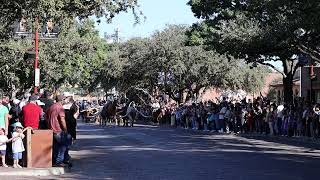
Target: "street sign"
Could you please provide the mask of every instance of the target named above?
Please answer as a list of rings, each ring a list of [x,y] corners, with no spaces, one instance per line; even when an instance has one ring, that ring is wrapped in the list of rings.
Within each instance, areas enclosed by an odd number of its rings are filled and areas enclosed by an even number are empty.
[[[40,86],[40,70],[41,69],[37,68],[35,70],[35,86],[38,87]]]

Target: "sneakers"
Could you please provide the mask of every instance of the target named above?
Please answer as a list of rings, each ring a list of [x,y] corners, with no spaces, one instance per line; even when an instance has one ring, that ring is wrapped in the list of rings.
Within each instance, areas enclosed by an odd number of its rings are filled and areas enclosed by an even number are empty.
[[[14,166],[13,164],[13,168],[22,168],[19,164],[15,164]]]

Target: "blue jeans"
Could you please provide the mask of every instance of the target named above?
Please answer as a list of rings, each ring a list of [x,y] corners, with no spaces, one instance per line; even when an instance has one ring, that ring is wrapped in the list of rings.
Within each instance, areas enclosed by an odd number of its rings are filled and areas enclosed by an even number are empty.
[[[67,150],[67,148],[71,145],[72,141],[71,135],[68,134],[64,132],[59,132],[61,133],[54,133],[54,138],[53,136],[54,141],[53,148],[53,160],[55,164],[60,164],[64,162],[65,158],[65,154]]]
[[[282,118],[277,118],[277,123],[276,121],[277,125],[277,132],[278,134],[276,135],[282,135]]]

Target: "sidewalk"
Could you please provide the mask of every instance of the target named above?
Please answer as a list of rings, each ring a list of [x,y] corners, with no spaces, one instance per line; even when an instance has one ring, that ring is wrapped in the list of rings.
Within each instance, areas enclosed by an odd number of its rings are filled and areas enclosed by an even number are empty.
[[[179,127],[178,128],[174,127],[172,127],[168,125],[169,126],[160,126],[160,128],[165,128],[178,129],[187,131],[195,133],[205,134],[212,135],[220,135],[218,134],[225,135],[236,136],[251,139],[256,139],[281,143],[292,143],[296,144],[303,145],[315,148],[320,148],[320,138],[315,139],[310,137],[306,137],[302,136],[298,137],[278,136],[272,136],[263,134],[255,133],[242,133],[238,134],[234,133],[220,133],[213,131],[207,131],[191,129],[187,129]]]
[[[299,137],[295,137],[279,136],[273,136],[261,134],[257,134],[253,133],[254,134],[234,134],[237,136],[248,138],[262,138],[271,140],[276,141],[285,141],[289,142],[304,143],[309,144],[320,145],[320,139],[316,139],[309,137],[302,137],[304,136]]]
[[[8,167],[9,168],[0,167],[0,179],[2,179],[1,176],[27,176],[31,177],[38,176],[57,176],[62,175],[66,173],[66,169],[61,167],[43,168],[21,168],[23,169]]]

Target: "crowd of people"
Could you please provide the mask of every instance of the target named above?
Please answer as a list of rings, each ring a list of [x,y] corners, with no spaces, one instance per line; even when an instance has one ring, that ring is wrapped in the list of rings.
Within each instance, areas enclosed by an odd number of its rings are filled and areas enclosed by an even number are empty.
[[[3,167],[8,167],[7,162],[11,162],[13,159],[13,168],[22,168],[18,161],[22,159],[23,152],[25,151],[23,140],[25,137],[23,132],[29,129],[33,130],[42,129],[51,129],[53,132],[53,165],[63,167],[71,164],[70,163],[69,148],[76,138],[76,128],[77,124],[76,120],[78,116],[79,112],[78,104],[74,101],[72,97],[68,97],[61,95],[54,96],[49,91],[45,91],[42,95],[27,95],[23,98],[10,100],[8,96],[3,96],[0,102],[0,153]]]
[[[93,102],[75,102],[71,96],[68,97],[61,95],[54,97],[49,91],[45,91],[43,95],[31,95],[20,100],[16,99],[10,101],[8,96],[3,96],[0,102],[0,153],[2,167],[8,167],[7,161],[12,161],[13,167],[18,168],[22,168],[19,163],[25,150],[23,140],[25,137],[23,132],[29,129],[51,129],[53,132],[53,164],[56,166],[63,166],[70,165],[70,161],[69,148],[76,138],[76,133],[77,119],[80,112],[84,112],[88,107],[95,106],[108,107],[107,105],[113,104],[116,113],[123,112],[122,118],[129,118],[133,123],[133,119],[148,120],[152,117],[152,120],[161,124],[170,124],[175,127],[198,130],[209,131],[220,133],[255,133],[273,136],[286,136],[290,137],[294,136],[298,137],[302,136],[316,138],[320,138],[320,105],[307,103],[306,101],[300,100],[295,101],[292,105],[275,104],[263,98],[258,98],[253,101],[230,101],[224,97],[221,101],[214,102],[210,101],[206,102],[183,104],[178,105],[174,104],[161,104],[155,102],[148,107],[139,106],[135,106],[133,102],[126,104],[120,104],[101,101]]]
[[[162,109],[163,112],[162,123],[169,123],[174,126],[188,129],[192,129],[225,133],[256,133],[268,135],[287,136],[302,136],[316,138],[320,137],[320,106],[316,104],[312,105],[304,101],[300,100],[289,106],[281,104],[276,104],[262,98],[258,98],[253,101],[246,102],[245,100],[237,102],[230,102],[225,98],[220,102],[215,102],[195,103],[188,105],[183,104],[178,106],[174,105],[168,106]]]
[[[316,138],[320,137],[320,105],[316,103],[312,104],[302,99],[295,99],[293,105],[286,105],[281,103],[277,104],[270,101],[263,97],[259,97],[253,100],[245,100],[236,101],[223,98],[221,100],[196,103],[187,103],[178,105],[175,103],[164,102],[160,100],[157,100],[149,105],[138,105],[133,109],[136,109],[132,119],[146,121],[153,121],[154,123],[165,124],[171,124],[171,126],[189,129],[208,131],[220,133],[253,133],[274,136],[303,137],[307,137]]]

